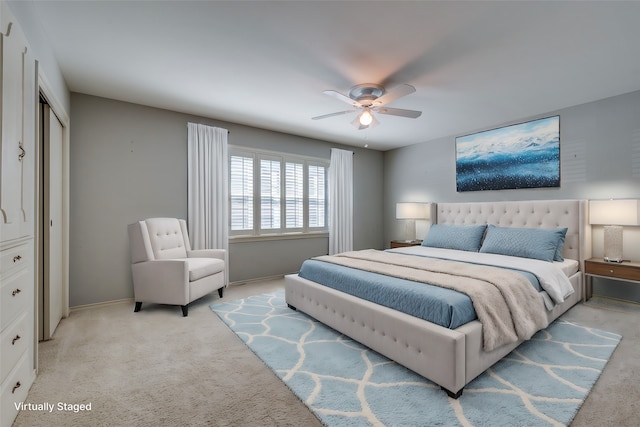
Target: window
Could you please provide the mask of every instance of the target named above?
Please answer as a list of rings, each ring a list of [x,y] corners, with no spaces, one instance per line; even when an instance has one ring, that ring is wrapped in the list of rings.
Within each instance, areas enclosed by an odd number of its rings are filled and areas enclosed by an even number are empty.
[[[327,178],[328,160],[300,157],[286,154],[244,149],[232,147],[230,151],[230,236],[256,236],[298,233],[321,232],[327,230]]]

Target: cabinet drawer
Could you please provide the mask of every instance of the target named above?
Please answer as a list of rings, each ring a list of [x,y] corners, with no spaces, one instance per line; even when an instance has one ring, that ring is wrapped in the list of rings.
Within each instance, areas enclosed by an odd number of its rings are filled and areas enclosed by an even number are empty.
[[[27,314],[25,313],[20,318],[4,331],[0,335],[0,382],[4,381],[18,360],[27,348],[31,339]]]
[[[32,276],[29,270],[23,269],[7,277],[2,277],[2,286],[0,289],[0,330],[4,330],[17,316],[20,313],[27,310],[29,304],[34,302],[31,298]]]
[[[1,426],[11,426],[18,412],[16,405],[25,401],[30,387],[34,378],[29,362],[28,358],[25,354],[20,360],[16,368],[10,374],[7,379],[2,385],[0,402],[1,406],[0,423]]]
[[[30,245],[24,244],[10,248],[9,248],[0,252],[0,274],[4,275],[22,267],[27,267],[31,258]]]
[[[611,277],[617,279],[623,279],[636,281],[640,281],[640,269],[637,267],[622,264],[610,263],[607,264],[603,263],[596,263],[587,261],[585,264],[585,273],[590,274]]]

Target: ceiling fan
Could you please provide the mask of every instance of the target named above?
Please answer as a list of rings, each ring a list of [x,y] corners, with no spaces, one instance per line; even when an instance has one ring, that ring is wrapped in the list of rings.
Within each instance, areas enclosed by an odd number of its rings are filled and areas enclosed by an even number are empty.
[[[416,91],[413,86],[406,84],[399,85],[388,91],[379,85],[370,83],[357,85],[351,88],[347,96],[333,90],[329,90],[323,91],[323,93],[349,104],[354,108],[347,110],[314,117],[312,119],[317,120],[350,113],[354,112],[361,111],[352,124],[360,129],[364,129],[378,125],[377,121],[372,113],[376,113],[409,118],[418,118],[423,113],[420,111],[385,107],[383,106]]]

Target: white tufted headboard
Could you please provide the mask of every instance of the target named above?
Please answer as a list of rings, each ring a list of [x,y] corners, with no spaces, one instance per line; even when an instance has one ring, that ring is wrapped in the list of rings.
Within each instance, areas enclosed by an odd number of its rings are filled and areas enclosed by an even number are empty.
[[[540,200],[536,201],[479,202],[459,203],[437,203],[437,224],[460,225],[491,224],[503,227],[538,228],[550,229],[555,228],[568,228],[563,253],[564,258],[578,260],[582,270],[584,260],[591,256],[591,247],[590,232],[586,218],[587,202],[583,200]]]

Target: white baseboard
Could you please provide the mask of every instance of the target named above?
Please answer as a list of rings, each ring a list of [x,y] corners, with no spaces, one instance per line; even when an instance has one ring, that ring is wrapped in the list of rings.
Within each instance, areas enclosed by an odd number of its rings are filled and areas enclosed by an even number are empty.
[[[117,304],[126,303],[133,303],[135,299],[131,298],[127,298],[125,299],[115,300],[103,302],[89,304],[70,307],[70,312],[79,311],[89,309]]]
[[[230,282],[230,286],[234,286],[248,284],[259,282],[269,281],[274,280],[281,280],[284,278],[285,274],[281,274],[283,275],[277,275],[258,278],[253,279],[241,280],[243,281]]]
[[[70,312],[77,311],[111,305],[115,304],[128,303],[133,303],[135,298],[126,298],[122,299],[109,301],[70,307]],[[281,280],[285,277],[284,273],[283,275],[277,275],[239,281],[229,283],[229,286],[237,286],[241,285],[254,283],[275,280]]]

